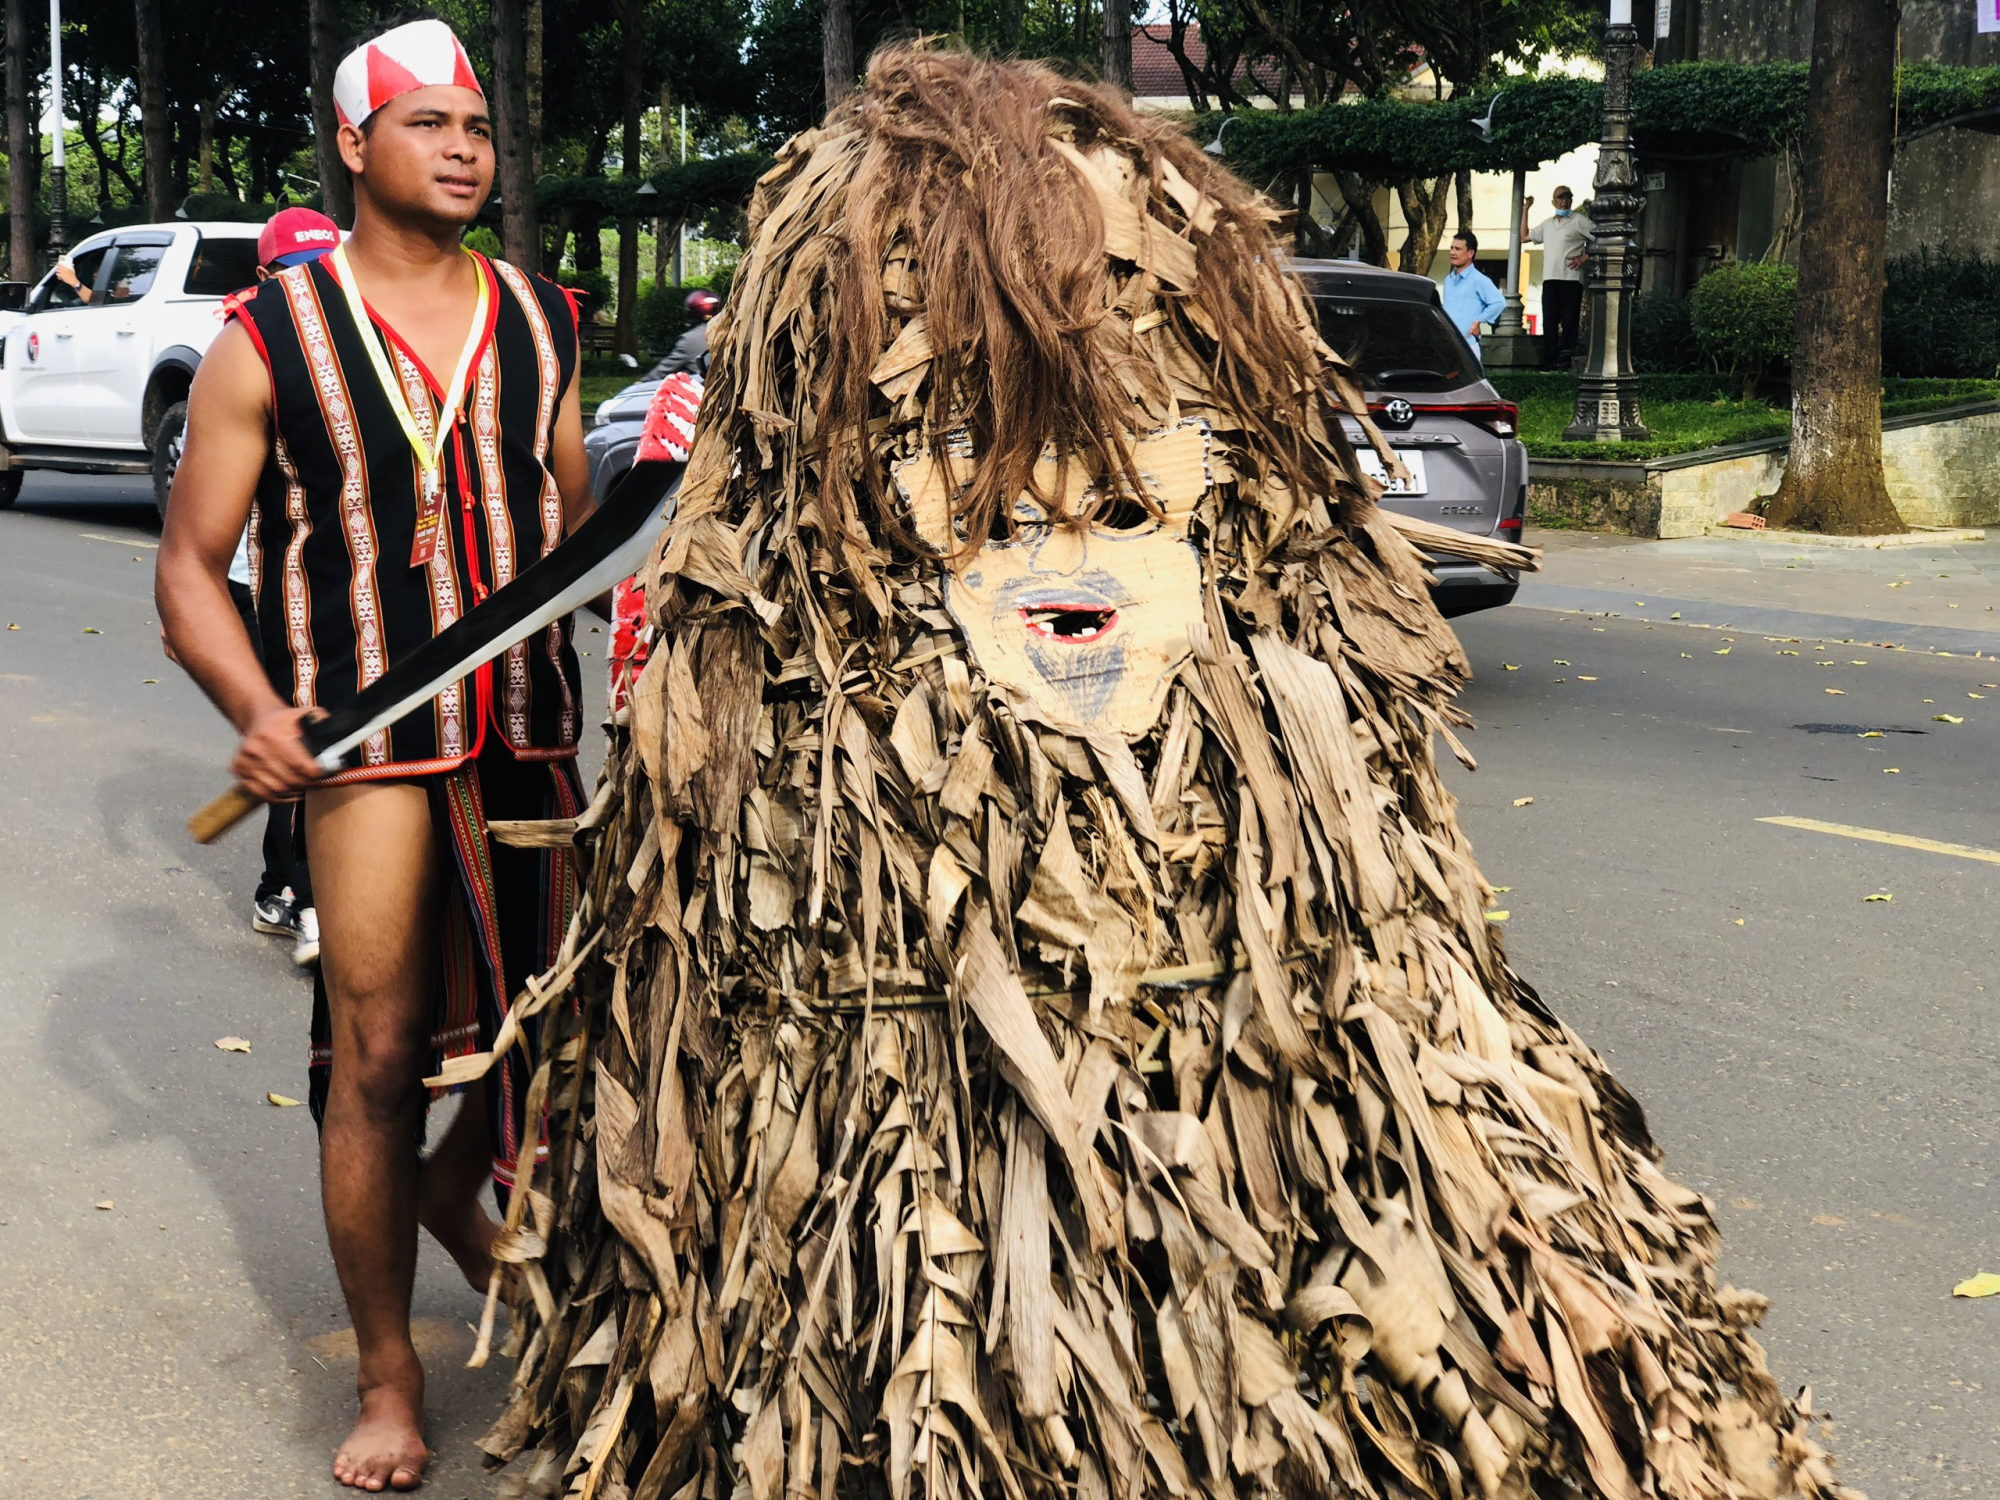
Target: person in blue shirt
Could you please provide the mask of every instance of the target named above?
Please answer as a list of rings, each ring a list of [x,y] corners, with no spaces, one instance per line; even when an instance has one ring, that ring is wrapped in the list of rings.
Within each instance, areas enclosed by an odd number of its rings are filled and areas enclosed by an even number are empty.
[[[1478,332],[1480,324],[1492,325],[1505,306],[1504,298],[1492,281],[1474,266],[1478,240],[1470,231],[1460,231],[1452,240],[1448,254],[1451,269],[1442,282],[1441,296],[1444,311],[1471,346],[1475,354],[1479,353]]]

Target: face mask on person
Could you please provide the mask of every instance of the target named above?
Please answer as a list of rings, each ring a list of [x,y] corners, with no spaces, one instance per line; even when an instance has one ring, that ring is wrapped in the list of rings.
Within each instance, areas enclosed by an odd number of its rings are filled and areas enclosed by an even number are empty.
[[[1554,210],[1557,218],[1566,218],[1570,216],[1573,210],[1568,207],[1558,207]]]

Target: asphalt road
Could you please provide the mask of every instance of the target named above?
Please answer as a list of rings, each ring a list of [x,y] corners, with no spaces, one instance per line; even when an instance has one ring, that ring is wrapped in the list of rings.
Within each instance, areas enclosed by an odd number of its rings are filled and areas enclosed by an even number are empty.
[[[1513,959],[1645,1101],[1670,1169],[1714,1198],[1724,1230],[1724,1274],[1776,1299],[1766,1333],[1777,1378],[1833,1410],[1844,1477],[1881,1497],[1987,1494],[2000,1452],[2000,1302],[1953,1301],[1954,1282],[2000,1263],[1992,1154],[2000,1143],[1990,921],[2000,865],[1758,821],[1782,815],[2000,851],[2000,815],[1981,775],[2000,749],[2000,668],[1990,662],[1517,607],[1460,622],[1479,677],[1469,696],[1482,771],[1452,776],[1487,876],[1501,886]],[[314,1134],[305,1110],[269,1106],[268,1090],[302,1097],[308,991],[281,944],[248,928],[257,852],[249,832],[205,851],[187,841],[182,819],[221,786],[231,735],[158,651],[149,587],[156,529],[144,485],[35,476],[0,524],[0,625],[0,717],[0,1376],[0,1495],[57,1500],[330,1494],[325,1464],[347,1423],[354,1361],[318,1218]],[[415,1307],[432,1374],[433,1495],[488,1496],[470,1443],[497,1410],[507,1371],[463,1372],[477,1300],[426,1245]],[[251,1040],[248,1057],[214,1049],[224,1034]]]

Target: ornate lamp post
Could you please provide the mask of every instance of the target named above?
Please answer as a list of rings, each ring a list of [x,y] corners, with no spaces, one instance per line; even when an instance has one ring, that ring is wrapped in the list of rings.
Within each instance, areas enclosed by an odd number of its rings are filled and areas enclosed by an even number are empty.
[[[1642,421],[1631,347],[1632,305],[1641,280],[1635,216],[1644,201],[1638,190],[1630,132],[1631,81],[1638,34],[1631,19],[1631,0],[1611,0],[1606,42],[1603,133],[1593,188],[1591,251],[1586,268],[1586,288],[1590,301],[1590,336],[1586,367],[1580,378],[1573,421],[1564,431],[1565,440],[1592,442],[1643,441],[1651,436]]]

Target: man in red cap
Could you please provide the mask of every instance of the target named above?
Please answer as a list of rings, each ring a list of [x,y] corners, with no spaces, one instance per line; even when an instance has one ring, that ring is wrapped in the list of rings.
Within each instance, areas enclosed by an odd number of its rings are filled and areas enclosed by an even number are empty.
[[[462,47],[442,21],[424,20],[389,28],[356,44],[335,74],[340,153],[354,183],[355,227],[337,250],[266,280],[212,345],[190,395],[189,439],[162,537],[157,590],[163,623],[184,664],[242,734],[233,774],[264,800],[302,799],[322,937],[311,1077],[328,1236],[359,1346],[359,1419],[332,1463],[338,1481],[365,1490],[416,1488],[429,1458],[422,1431],[423,1370],[410,1338],[409,1311],[419,1225],[429,1230],[482,1292],[494,1283],[493,1224],[478,1198],[488,1180],[510,1186],[529,1084],[515,1048],[466,1088],[459,1114],[431,1155],[421,1158],[429,1077],[445,1058],[489,1052],[509,997],[555,956],[578,892],[572,852],[511,849],[489,839],[488,820],[577,816],[583,809],[575,768],[581,687],[567,619],[521,643],[359,747],[358,761],[327,775],[301,742],[301,720],[345,701],[557,545],[592,509],[577,386],[574,311],[552,281],[465,251],[460,238],[491,194],[494,160],[488,107]],[[236,628],[224,581],[231,549],[254,513],[259,623],[269,674]]]
[[[337,248],[341,242],[340,230],[331,219],[315,210],[296,206],[282,209],[267,222],[258,239],[258,260],[265,276],[308,262]]]

